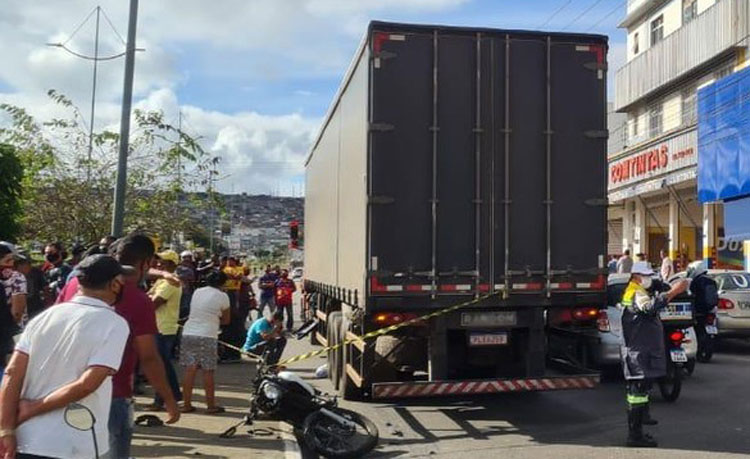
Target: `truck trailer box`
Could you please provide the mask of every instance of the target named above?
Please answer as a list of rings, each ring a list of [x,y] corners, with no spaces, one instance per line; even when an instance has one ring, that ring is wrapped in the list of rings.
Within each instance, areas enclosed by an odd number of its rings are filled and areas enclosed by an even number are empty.
[[[364,319],[345,319],[345,326],[363,332],[371,328],[371,318],[379,312],[417,313],[438,309],[472,297],[482,299],[470,308],[479,311],[516,310],[516,326],[543,328],[543,311],[551,307],[599,307],[605,303],[606,273],[606,71],[607,37],[596,35],[519,31],[372,22],[336,95],[306,161],[305,240],[305,289],[317,298],[321,320],[336,310]],[[441,322],[460,327],[463,315],[455,314]],[[443,378],[448,364],[431,362]]]

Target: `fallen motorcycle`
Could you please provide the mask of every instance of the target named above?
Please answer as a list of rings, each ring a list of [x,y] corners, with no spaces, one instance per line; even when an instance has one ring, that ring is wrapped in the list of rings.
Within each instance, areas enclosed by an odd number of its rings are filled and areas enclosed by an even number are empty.
[[[338,459],[361,458],[377,446],[379,435],[377,427],[367,418],[355,412],[338,407],[337,399],[322,393],[293,372],[286,371],[276,372],[276,368],[266,364],[266,354],[263,354],[257,366],[257,374],[252,385],[251,407],[241,424],[250,425],[261,415],[266,419],[273,419],[285,422],[293,426],[297,439],[323,457]],[[238,424],[221,434],[225,438],[234,436]],[[297,339],[301,339],[306,334],[297,332]]]

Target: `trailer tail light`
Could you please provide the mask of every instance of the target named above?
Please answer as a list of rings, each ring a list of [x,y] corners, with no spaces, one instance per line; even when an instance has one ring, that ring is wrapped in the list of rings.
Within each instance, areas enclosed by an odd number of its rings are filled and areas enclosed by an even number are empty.
[[[610,332],[611,330],[610,324],[607,312],[606,310],[601,310],[598,312],[597,323],[597,327],[600,332]]]
[[[599,313],[599,308],[591,307],[585,307],[583,308],[577,308],[573,310],[572,315],[573,319],[577,321],[588,321],[598,319]]]
[[[727,310],[734,309],[735,307],[734,303],[731,299],[720,298],[719,301],[718,308],[721,310]]]
[[[373,319],[374,323],[380,326],[388,326],[401,324],[404,322],[418,318],[418,315],[413,313],[396,313],[382,312],[374,315]],[[418,326],[418,323],[413,324]]]
[[[685,336],[684,332],[680,330],[674,330],[669,334],[669,338],[675,345],[679,345],[683,343]]]

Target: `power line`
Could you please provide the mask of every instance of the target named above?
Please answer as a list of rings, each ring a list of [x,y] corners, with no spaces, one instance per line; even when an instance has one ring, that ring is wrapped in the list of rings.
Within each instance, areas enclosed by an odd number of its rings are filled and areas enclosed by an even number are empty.
[[[585,9],[562,29],[563,30],[565,30],[577,22],[589,12],[603,1],[604,0],[596,0],[595,2]]]
[[[618,5],[613,9],[602,17],[585,31],[590,31],[595,28],[611,16],[616,12],[626,5],[627,1],[628,0],[624,1]]]
[[[552,19],[553,19],[569,5],[572,3],[572,0],[568,0],[551,14],[542,24],[537,27],[537,29],[540,29],[544,27],[549,24]]]

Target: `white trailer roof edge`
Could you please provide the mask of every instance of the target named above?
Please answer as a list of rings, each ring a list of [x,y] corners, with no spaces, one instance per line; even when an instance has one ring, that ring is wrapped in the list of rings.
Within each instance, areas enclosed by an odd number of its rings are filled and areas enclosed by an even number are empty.
[[[322,124],[309,151],[304,163],[305,167],[309,164],[314,152],[320,141],[335,111],[338,106],[342,96],[348,86],[361,59],[366,49],[370,33],[370,28],[368,27],[358,47],[353,59],[352,59],[335,95],[332,102],[327,111]]]

